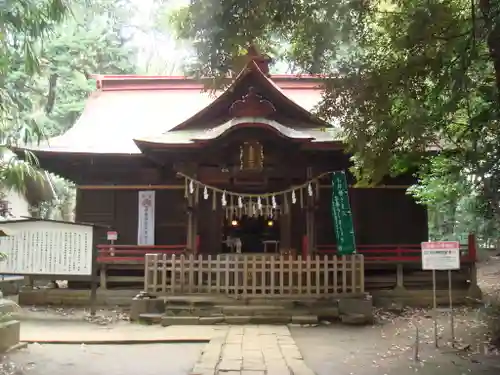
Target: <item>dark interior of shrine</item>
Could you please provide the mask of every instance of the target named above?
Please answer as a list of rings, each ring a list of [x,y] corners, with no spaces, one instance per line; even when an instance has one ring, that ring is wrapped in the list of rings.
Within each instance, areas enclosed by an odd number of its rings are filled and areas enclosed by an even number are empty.
[[[280,236],[279,221],[263,216],[245,216],[239,218],[228,218],[224,219],[224,230],[223,228],[224,237],[223,252],[232,252],[227,240],[229,238],[241,240],[241,253],[263,253],[265,250],[265,241],[279,241]],[[274,252],[277,245],[268,244],[268,251]]]

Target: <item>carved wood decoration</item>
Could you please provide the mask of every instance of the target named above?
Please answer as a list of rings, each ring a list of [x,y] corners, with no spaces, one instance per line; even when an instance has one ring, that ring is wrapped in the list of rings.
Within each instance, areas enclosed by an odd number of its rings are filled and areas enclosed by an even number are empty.
[[[250,87],[247,94],[240,100],[235,101],[230,108],[230,113],[233,117],[237,118],[246,117],[268,117],[273,114],[276,110],[273,104],[269,101],[264,99],[256,92],[255,88]]]
[[[245,171],[262,171],[264,166],[264,152],[262,144],[257,141],[248,141],[243,143],[240,147],[240,161],[241,163],[240,170]]]

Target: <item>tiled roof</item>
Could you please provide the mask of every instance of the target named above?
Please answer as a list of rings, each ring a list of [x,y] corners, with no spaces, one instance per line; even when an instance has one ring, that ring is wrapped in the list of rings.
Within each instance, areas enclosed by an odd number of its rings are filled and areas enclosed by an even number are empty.
[[[35,151],[67,153],[120,154],[140,154],[141,152],[134,141],[153,143],[178,144],[192,143],[194,139],[208,139],[215,138],[239,123],[237,119],[212,124],[210,129],[172,130],[212,104],[223,92],[204,92],[195,80],[163,77],[142,77],[126,76],[121,79],[117,76],[110,76],[108,83],[105,76],[98,76],[101,89],[91,94],[86,103],[84,111],[73,127],[64,134],[28,148]],[[274,82],[266,77],[262,76],[279,97],[283,97],[298,111],[306,114],[314,109],[321,99],[322,92],[317,83],[312,82],[310,77],[303,79],[308,84],[301,84],[301,78],[292,77],[288,80],[281,77]],[[311,124],[289,127],[285,124],[270,120],[264,120],[285,137],[309,139],[313,142],[335,141],[332,133],[311,128]]]

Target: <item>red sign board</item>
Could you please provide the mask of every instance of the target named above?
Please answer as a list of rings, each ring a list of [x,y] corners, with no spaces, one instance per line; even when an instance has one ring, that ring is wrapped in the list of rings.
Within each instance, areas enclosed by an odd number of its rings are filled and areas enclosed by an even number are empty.
[[[117,240],[118,236],[118,235],[117,231],[108,231],[107,234],[107,240],[109,241],[113,241]]]
[[[459,249],[460,246],[458,241],[436,241],[434,242],[422,242],[421,245],[422,249],[428,250],[435,249]]]

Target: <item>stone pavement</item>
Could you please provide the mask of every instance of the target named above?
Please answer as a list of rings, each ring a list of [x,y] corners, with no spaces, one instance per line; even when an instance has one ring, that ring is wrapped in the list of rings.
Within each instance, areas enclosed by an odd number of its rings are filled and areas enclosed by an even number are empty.
[[[225,332],[219,332],[204,349],[202,354],[189,375],[311,375],[315,374],[305,363],[303,358],[290,333],[287,326],[246,325],[248,326],[232,326]]]

